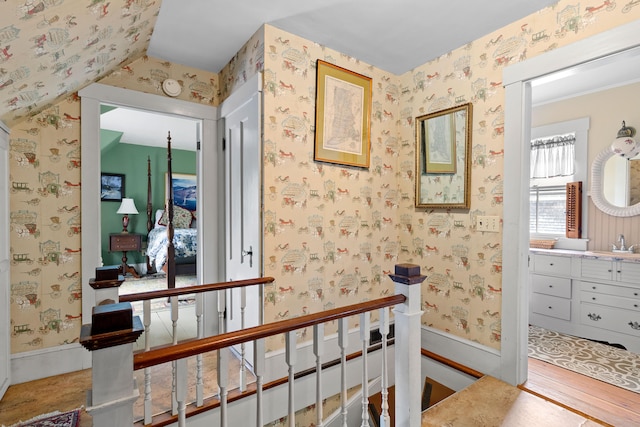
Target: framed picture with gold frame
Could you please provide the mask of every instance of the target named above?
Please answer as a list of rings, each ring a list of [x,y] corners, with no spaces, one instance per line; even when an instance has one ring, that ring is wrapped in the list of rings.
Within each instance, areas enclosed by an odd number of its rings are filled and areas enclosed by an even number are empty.
[[[421,208],[470,209],[470,176],[472,116],[472,103],[462,105],[431,113],[416,118],[416,183],[415,206]]]
[[[372,88],[372,79],[335,65],[321,60],[317,60],[316,97],[316,116],[314,160],[345,165],[368,168],[370,164],[370,127]]]

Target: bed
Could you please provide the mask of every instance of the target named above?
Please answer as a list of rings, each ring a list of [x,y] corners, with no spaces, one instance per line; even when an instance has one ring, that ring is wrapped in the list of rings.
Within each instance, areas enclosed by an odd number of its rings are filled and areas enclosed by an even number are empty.
[[[196,212],[174,204],[173,189],[170,185],[166,202],[166,209],[154,209],[152,199],[151,161],[148,157],[147,208],[147,271],[151,273],[163,271],[167,274],[169,288],[175,287],[175,275],[196,275],[197,232],[196,223]],[[171,159],[171,138],[169,133],[167,140],[167,183],[173,182],[173,177]]]

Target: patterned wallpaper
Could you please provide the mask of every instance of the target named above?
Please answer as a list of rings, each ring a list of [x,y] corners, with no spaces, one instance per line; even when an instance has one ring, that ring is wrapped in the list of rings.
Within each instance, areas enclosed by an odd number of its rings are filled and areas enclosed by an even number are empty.
[[[188,89],[181,95],[192,101],[216,104],[215,95],[221,99],[259,70],[264,70],[264,273],[277,279],[266,291],[266,320],[271,321],[378,297],[393,291],[387,275],[398,262],[417,262],[429,276],[423,288],[423,323],[493,348],[499,348],[501,312],[501,233],[481,233],[474,229],[477,214],[502,215],[503,125],[504,93],[501,83],[502,67],[639,18],[640,10],[631,3],[615,8],[561,1],[556,4],[400,76],[391,75],[345,55],[269,26],[255,35],[220,74],[220,78],[145,57],[122,67],[102,82],[154,93],[153,71],[162,70],[201,90],[196,97]],[[11,273],[12,353],[55,346],[76,340],[79,332],[79,210],[79,104],[76,95],[70,95],[28,120],[21,121],[11,129],[11,243],[13,262]],[[472,154],[471,209],[467,212],[414,209],[414,117],[465,102],[474,103]],[[315,102],[315,61],[319,58],[373,78],[371,168],[364,169],[313,162]]]
[[[10,137],[10,233],[11,259],[10,307],[11,311],[12,353],[16,353],[50,347],[77,341],[80,333],[82,287],[80,273],[81,269],[80,178],[80,100],[75,93],[61,102],[12,127]],[[181,81],[184,88],[180,98],[194,102],[214,104],[219,100],[217,74],[165,62],[159,59],[145,56],[118,69],[100,81],[101,83],[164,96],[159,83],[170,77]]]
[[[42,1],[6,0],[0,3],[0,120],[10,127],[30,116],[44,105],[59,103],[85,85],[102,77],[114,69],[143,55],[147,48],[154,26],[161,2],[152,0],[46,0]]]

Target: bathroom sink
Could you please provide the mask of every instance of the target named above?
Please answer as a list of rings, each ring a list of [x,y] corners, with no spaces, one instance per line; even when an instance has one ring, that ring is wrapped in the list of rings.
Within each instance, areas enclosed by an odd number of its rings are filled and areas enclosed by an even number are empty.
[[[605,257],[619,258],[628,259],[640,259],[640,253],[625,252],[603,251],[585,251],[585,255]]]

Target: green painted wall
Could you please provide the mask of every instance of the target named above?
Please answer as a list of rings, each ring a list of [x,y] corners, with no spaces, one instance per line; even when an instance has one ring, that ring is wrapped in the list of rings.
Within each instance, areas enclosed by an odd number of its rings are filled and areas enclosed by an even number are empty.
[[[147,224],[146,210],[147,194],[147,159],[150,158],[151,164],[153,211],[163,208],[165,197],[165,174],[167,170],[166,148],[159,148],[121,143],[101,153],[101,172],[125,174],[125,197],[134,199],[139,215],[130,215],[128,231],[145,235],[142,242],[146,242]],[[109,234],[122,231],[122,215],[116,214],[121,202],[101,201],[101,228],[102,256],[104,265],[117,265],[121,264],[122,252],[111,253],[108,249]],[[196,174],[196,152],[172,149],[172,173],[191,174]],[[127,252],[128,264],[144,263],[145,259],[142,253]]]

